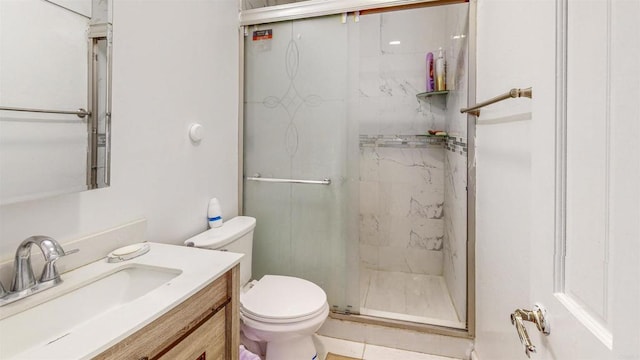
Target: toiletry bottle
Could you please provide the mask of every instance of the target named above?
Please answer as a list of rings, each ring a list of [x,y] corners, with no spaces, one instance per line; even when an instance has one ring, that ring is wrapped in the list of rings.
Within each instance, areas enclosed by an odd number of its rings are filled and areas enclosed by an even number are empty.
[[[436,83],[435,90],[438,91],[442,91],[446,90],[446,76],[445,63],[444,50],[441,48],[439,48],[438,59],[437,57],[435,68],[436,79]]]
[[[426,85],[426,92],[433,92],[435,88],[434,79],[434,62],[433,53],[429,52],[426,57],[426,68],[427,72]]]
[[[222,226],[223,222],[220,204],[217,198],[213,198],[209,201],[208,210],[208,220],[210,228],[214,228]]]

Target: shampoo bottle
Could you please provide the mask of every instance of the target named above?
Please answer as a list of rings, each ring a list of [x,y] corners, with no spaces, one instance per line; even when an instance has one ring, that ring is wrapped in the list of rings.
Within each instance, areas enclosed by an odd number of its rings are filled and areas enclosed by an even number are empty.
[[[213,198],[209,201],[208,210],[208,220],[210,228],[214,228],[222,226],[223,221],[222,216],[220,204],[217,198]]]
[[[426,56],[426,68],[427,72],[426,83],[426,92],[432,92],[435,90],[435,86],[434,82],[435,78],[434,76],[435,74],[433,53],[429,52]]]
[[[444,52],[443,48],[439,48],[438,59],[437,57],[435,68],[436,79],[436,83],[435,90],[438,91],[442,91],[446,90],[446,72]]]

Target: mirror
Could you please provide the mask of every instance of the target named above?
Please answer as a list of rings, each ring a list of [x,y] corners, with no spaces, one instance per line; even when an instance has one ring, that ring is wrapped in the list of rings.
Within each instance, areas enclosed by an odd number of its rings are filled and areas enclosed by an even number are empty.
[[[111,36],[110,6],[108,0],[25,0],[13,2],[0,1],[0,61],[2,68],[0,76],[0,205],[109,186],[109,159]]]

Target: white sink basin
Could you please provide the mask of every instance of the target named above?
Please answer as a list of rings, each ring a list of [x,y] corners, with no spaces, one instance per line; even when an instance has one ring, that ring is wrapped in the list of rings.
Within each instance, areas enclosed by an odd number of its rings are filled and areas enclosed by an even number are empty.
[[[0,334],[10,334],[14,329],[18,329],[26,324],[33,324],[29,329],[27,336],[18,337],[0,336],[0,354],[2,358],[11,357],[27,349],[54,341],[68,334],[73,328],[117,307],[122,306],[144,295],[162,285],[167,283],[180,274],[181,270],[137,265],[126,265],[103,277],[95,280],[86,285],[27,310],[0,321]]]
[[[211,251],[172,245],[150,243],[150,252],[142,256],[120,263],[109,263],[103,259],[61,275],[63,281],[60,285],[4,306],[0,308],[0,359],[89,359],[94,357],[158,318],[239,263],[241,255],[228,252]]]

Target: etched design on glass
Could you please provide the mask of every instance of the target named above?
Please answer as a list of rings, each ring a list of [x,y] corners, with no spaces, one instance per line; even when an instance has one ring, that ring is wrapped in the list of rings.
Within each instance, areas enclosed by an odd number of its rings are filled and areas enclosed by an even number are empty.
[[[321,105],[323,100],[319,95],[311,95],[305,96],[301,95],[295,85],[295,81],[299,68],[299,57],[300,55],[297,43],[292,37],[285,52],[285,65],[287,76],[289,79],[289,85],[286,91],[281,97],[273,96],[266,97],[263,101],[263,105],[268,108],[274,109],[280,107],[284,109],[287,113],[289,118],[289,123],[285,132],[285,145],[287,153],[292,157],[297,153],[299,142],[299,136],[298,129],[294,121],[297,113],[302,105],[313,107]]]

